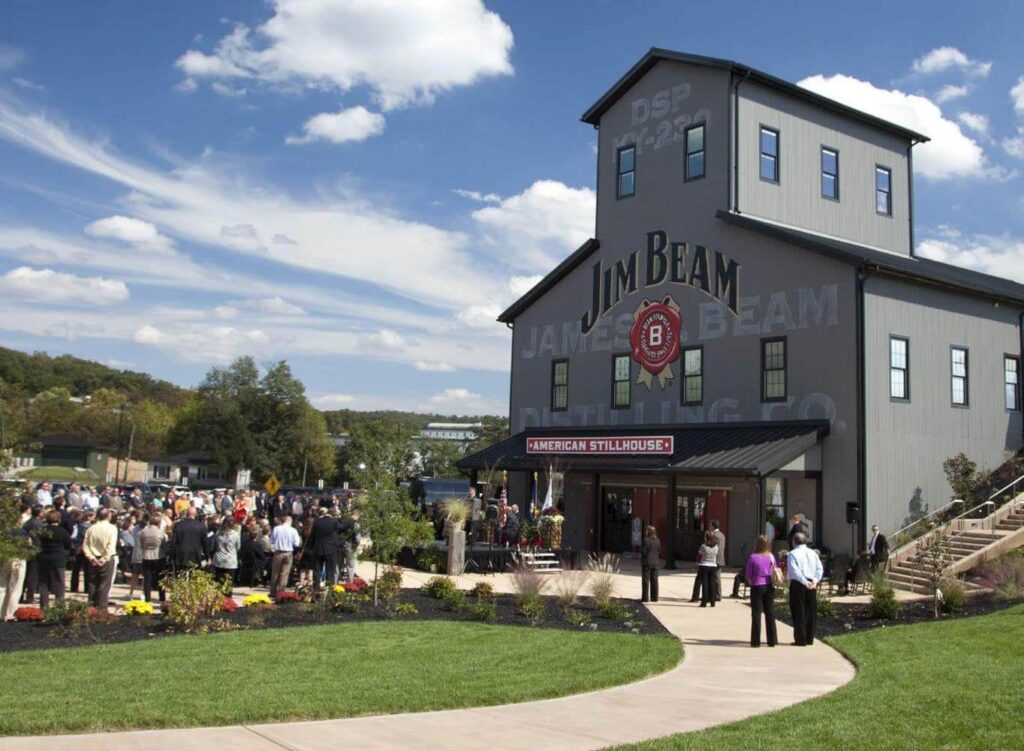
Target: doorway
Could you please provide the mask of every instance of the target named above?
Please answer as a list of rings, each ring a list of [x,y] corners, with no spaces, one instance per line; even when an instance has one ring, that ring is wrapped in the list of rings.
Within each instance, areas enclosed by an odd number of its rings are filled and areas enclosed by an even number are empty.
[[[694,560],[702,542],[705,525],[705,514],[708,497],[708,491],[690,490],[679,490],[676,495],[677,527],[675,531],[675,552],[678,557],[690,561]]]
[[[631,522],[633,514],[633,489],[626,487],[606,487],[602,489],[601,530],[601,551],[619,554],[631,550]]]

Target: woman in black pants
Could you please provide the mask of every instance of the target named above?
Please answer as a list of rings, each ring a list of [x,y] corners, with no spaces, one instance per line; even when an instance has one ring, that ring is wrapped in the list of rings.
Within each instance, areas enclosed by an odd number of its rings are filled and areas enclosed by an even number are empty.
[[[749,584],[752,615],[751,632],[751,647],[759,647],[761,643],[761,618],[763,612],[766,623],[767,641],[769,648],[777,645],[777,633],[774,612],[774,587],[772,583],[772,573],[775,568],[775,560],[771,552],[770,543],[766,535],[761,535],[756,538],[754,551],[747,560],[745,575]]]
[[[713,583],[714,574],[717,569],[718,549],[716,536],[709,530],[705,535],[705,540],[699,551],[698,577],[701,583],[701,602],[700,607],[715,606]]]
[[[160,527],[161,517],[158,513],[150,517],[148,525],[137,534],[137,543],[141,548],[144,600],[150,602],[153,588],[158,588],[161,603],[165,598],[160,579],[163,570],[167,541],[167,536]]]
[[[51,510],[46,515],[46,526],[40,532],[38,540],[39,552],[35,559],[37,565],[38,583],[37,587],[40,600],[40,607],[46,609],[49,605],[49,597],[52,593],[59,604],[65,600],[65,571],[71,544],[70,535],[62,525],[62,518],[59,511]]]

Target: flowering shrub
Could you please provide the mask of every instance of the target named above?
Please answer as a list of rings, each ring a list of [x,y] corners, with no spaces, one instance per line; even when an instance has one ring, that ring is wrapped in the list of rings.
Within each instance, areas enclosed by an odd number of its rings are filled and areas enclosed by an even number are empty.
[[[14,615],[16,621],[23,622],[40,622],[44,620],[44,616],[43,612],[40,608],[33,606],[24,606],[15,610]]]
[[[124,613],[127,615],[141,616],[142,615],[150,615],[155,612],[151,603],[138,600],[131,600],[124,605]]]
[[[232,598],[226,597],[223,602],[221,608],[222,611],[228,613],[232,613],[236,611],[239,607],[236,601]]]
[[[288,603],[299,602],[301,599],[297,593],[289,591],[281,591],[276,594],[275,598],[276,602],[281,604]]]
[[[259,593],[254,593],[244,597],[242,604],[243,607],[249,607],[263,605],[270,605],[273,603],[267,594]]]
[[[352,582],[344,582],[337,584],[333,587],[333,591],[337,594],[341,594],[346,592],[358,594],[364,591],[369,586],[367,582],[356,575]]]

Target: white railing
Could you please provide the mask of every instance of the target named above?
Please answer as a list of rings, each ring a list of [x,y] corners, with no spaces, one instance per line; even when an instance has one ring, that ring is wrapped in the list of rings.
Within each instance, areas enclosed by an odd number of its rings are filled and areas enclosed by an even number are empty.
[[[889,535],[892,544],[899,548],[904,546],[913,542],[924,534],[939,526],[938,524],[932,524],[929,520],[938,515],[947,512],[954,506],[963,506],[963,501],[959,499],[955,499],[940,508],[935,510],[894,532]],[[920,533],[912,536],[902,544],[900,541],[900,536],[908,533],[915,528],[920,528]]]

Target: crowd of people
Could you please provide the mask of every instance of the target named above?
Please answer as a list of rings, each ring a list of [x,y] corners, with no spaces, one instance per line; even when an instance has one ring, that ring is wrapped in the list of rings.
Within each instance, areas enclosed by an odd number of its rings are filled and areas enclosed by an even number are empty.
[[[106,611],[113,582],[118,578],[129,587],[129,600],[139,592],[148,603],[155,594],[163,601],[162,579],[196,567],[208,569],[229,588],[233,586],[269,586],[272,596],[293,583],[315,588],[354,578],[356,553],[360,544],[359,513],[348,497],[330,493],[269,493],[225,490],[190,493],[159,490],[147,498],[140,486],[127,490],[115,487],[93,488],[73,484],[56,490],[49,482],[27,489],[22,498],[20,523],[15,533],[30,539],[36,554],[24,560],[9,562],[0,579],[0,620],[11,620],[18,605],[49,606],[52,598],[61,603],[68,592],[85,591],[92,606]]]

